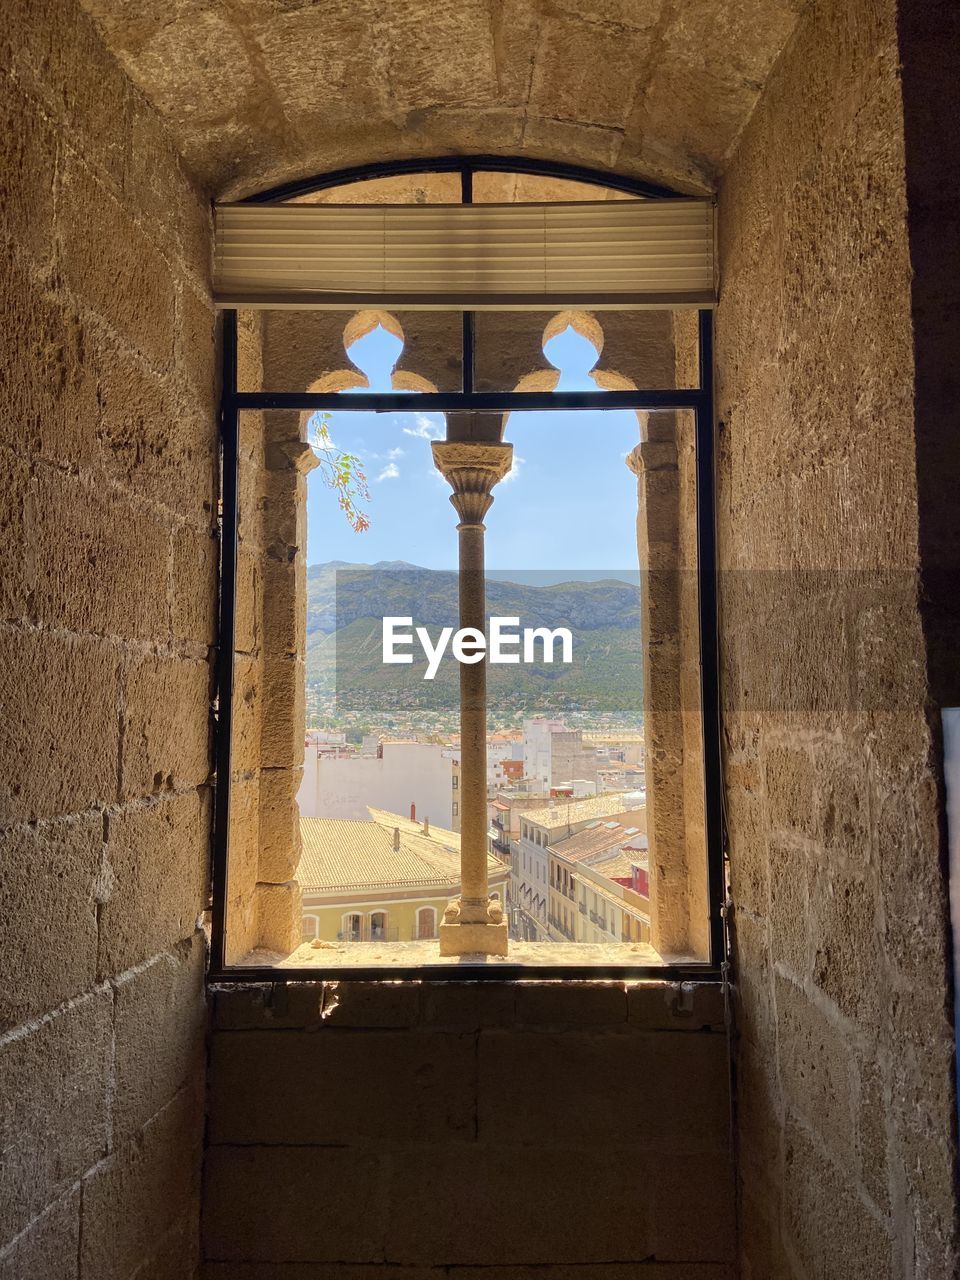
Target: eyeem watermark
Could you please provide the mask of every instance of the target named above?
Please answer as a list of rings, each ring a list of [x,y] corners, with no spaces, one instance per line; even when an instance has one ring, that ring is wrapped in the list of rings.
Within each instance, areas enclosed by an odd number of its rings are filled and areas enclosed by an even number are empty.
[[[423,679],[433,680],[449,644],[454,659],[461,663],[472,664],[481,662],[486,654],[493,664],[554,663],[555,645],[560,645],[560,661],[567,664],[572,662],[572,634],[568,628],[562,627],[553,630],[543,627],[525,628],[520,632],[520,617],[491,617],[489,621],[489,642],[483,631],[473,628],[442,627],[435,644],[425,626],[413,628],[413,617],[384,617],[382,621],[382,660],[384,664],[413,664],[413,652],[398,652],[398,648],[412,647],[417,639],[427,659],[427,666]],[[540,641],[540,657],[536,652]]]

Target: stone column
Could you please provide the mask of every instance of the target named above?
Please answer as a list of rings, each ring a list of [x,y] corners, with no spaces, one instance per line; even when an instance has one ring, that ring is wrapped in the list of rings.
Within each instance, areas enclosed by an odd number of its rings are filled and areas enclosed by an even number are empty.
[[[461,780],[460,784],[461,896],[448,905],[439,931],[441,955],[485,954],[506,956],[508,943],[507,925],[500,902],[490,902],[488,885],[486,775],[486,655],[479,663],[460,663]],[[512,463],[512,445],[500,443],[450,440],[432,444],[435,464],[453,488],[451,500],[459,516],[459,626],[485,632],[484,531],[483,518],[493,502],[492,489],[508,472]]]

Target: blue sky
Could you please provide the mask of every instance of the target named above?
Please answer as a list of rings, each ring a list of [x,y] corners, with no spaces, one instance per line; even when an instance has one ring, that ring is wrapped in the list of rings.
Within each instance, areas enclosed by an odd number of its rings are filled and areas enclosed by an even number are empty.
[[[495,502],[486,520],[487,563],[489,571],[536,571],[537,580],[613,575],[636,578],[636,480],[623,458],[639,441],[639,423],[633,411],[598,411],[587,413],[513,413],[503,437],[514,445],[514,471],[495,490]],[[444,435],[443,415],[382,415],[337,412],[328,427],[334,446],[360,456],[368,476],[372,498],[367,506],[371,529],[358,535],[351,530],[317,469],[308,478],[308,562],[402,560],[430,568],[455,568],[457,557],[456,515],[449,501],[449,487],[433,466],[429,441]],[[595,349],[570,327],[546,344],[546,357],[562,372],[558,390],[597,389],[587,374],[596,361]],[[350,358],[368,377],[371,390],[389,390],[392,367],[403,349],[400,340],[379,327],[351,346]]]

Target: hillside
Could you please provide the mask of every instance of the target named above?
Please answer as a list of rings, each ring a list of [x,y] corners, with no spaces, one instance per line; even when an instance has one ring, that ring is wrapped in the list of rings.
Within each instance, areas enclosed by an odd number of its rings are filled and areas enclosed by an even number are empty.
[[[457,574],[426,569],[398,561],[365,566],[334,562],[310,566],[307,577],[307,686],[319,698],[348,697],[351,707],[448,709],[457,706],[458,665],[447,655],[432,682],[422,680],[426,664],[419,646],[415,644],[413,665],[384,665],[381,650],[381,626],[383,616],[410,616],[435,639],[442,626],[457,626]],[[641,716],[642,698],[638,587],[620,580],[576,581],[542,586],[487,579],[487,614],[520,618],[521,627],[569,627],[573,636],[573,663],[492,665],[487,669],[490,706],[505,698],[528,713],[552,713],[570,709]]]

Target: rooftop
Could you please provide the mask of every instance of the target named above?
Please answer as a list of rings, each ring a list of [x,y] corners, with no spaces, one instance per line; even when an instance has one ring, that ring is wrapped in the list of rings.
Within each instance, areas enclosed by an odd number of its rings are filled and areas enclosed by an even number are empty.
[[[306,891],[325,892],[350,889],[436,887],[443,892],[455,888],[460,882],[460,838],[458,834],[431,825],[429,835],[424,834],[422,824],[387,811],[370,808],[371,820],[350,820],[326,818],[301,818],[302,854],[297,875],[301,885]],[[503,871],[503,864],[492,857],[488,859],[491,871]],[[394,849],[394,833],[398,828],[400,832],[399,849]]]
[[[641,810],[624,815],[625,821],[608,824],[592,825],[552,843],[549,847],[551,851],[571,862],[583,861],[589,859],[609,849],[613,855],[618,855],[627,837],[628,828],[635,828],[637,820],[644,820],[645,812]],[[625,874],[630,874],[628,861]]]
[[[611,793],[606,795],[587,797],[581,800],[557,800],[554,804],[527,811],[524,815],[525,821],[547,828],[557,828],[597,819],[612,818],[636,808],[639,798],[634,793]]]

